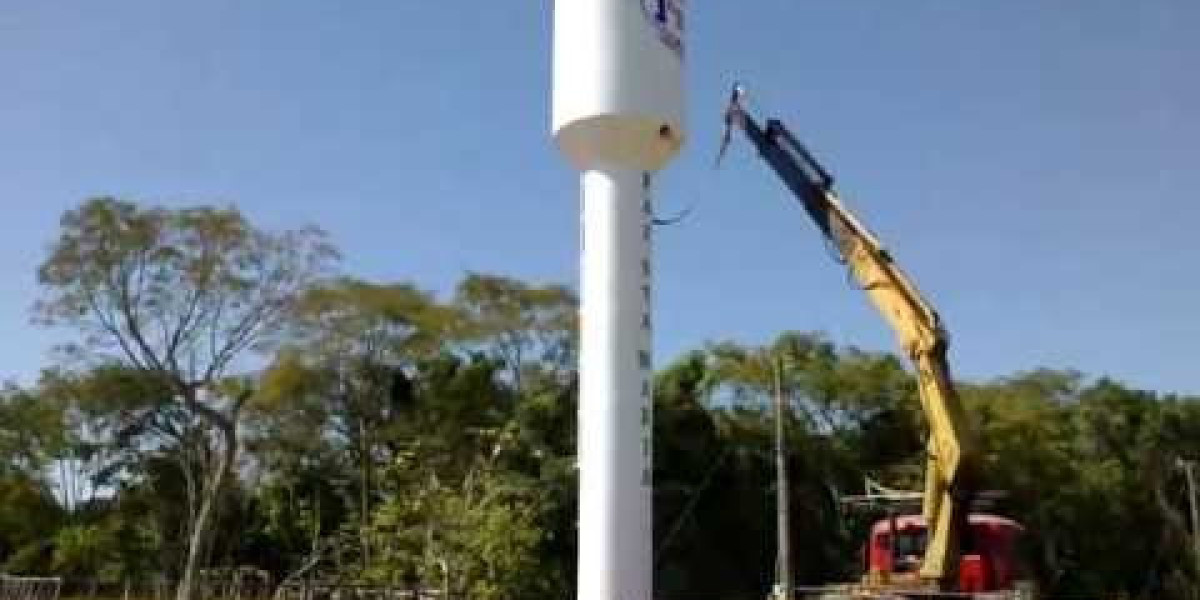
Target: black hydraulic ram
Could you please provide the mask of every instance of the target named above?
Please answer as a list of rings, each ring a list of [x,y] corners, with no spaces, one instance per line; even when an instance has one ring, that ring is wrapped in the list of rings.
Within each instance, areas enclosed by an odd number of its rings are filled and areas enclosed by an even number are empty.
[[[834,179],[798,139],[787,128],[780,120],[768,119],[764,129],[742,106],[743,89],[735,85],[726,114],[726,129],[721,150],[721,156],[728,145],[734,127],[741,129],[764,159],[801,202],[804,208],[826,237],[833,240],[830,222],[829,207],[825,194],[832,191]]]

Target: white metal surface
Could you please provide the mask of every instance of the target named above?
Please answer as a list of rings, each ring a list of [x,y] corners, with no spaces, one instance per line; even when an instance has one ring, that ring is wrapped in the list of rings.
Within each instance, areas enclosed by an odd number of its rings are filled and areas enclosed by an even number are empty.
[[[578,457],[580,483],[578,600],[650,600],[652,594],[651,281],[650,244],[651,240],[650,173],[663,167],[680,149],[684,136],[682,67],[685,0],[556,0],[554,10],[554,78],[552,128],[559,147],[581,174],[581,328]]]
[[[554,11],[554,43],[552,127],[559,146],[579,170],[601,162],[615,161],[653,171],[662,168],[678,151],[684,138],[683,63],[684,0],[556,0]]]
[[[648,201],[640,169],[605,165],[582,173],[582,212],[584,221],[581,296],[580,401],[578,449],[580,495],[578,600],[649,600],[652,587],[651,467],[650,252]]]

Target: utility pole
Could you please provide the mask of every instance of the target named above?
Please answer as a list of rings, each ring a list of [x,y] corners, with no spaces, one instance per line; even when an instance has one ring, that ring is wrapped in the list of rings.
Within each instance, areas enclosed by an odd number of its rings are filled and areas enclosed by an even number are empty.
[[[1177,458],[1176,464],[1184,473],[1187,482],[1191,524],[1191,532],[1196,565],[1196,576],[1200,581],[1200,511],[1197,504],[1197,494],[1195,473],[1196,461]]]
[[[777,556],[775,600],[792,600],[794,587],[792,577],[791,553],[790,549],[789,488],[786,455],[785,451],[784,422],[786,414],[782,378],[782,366],[780,358],[770,357],[774,378],[775,412],[775,447],[777,490]]]

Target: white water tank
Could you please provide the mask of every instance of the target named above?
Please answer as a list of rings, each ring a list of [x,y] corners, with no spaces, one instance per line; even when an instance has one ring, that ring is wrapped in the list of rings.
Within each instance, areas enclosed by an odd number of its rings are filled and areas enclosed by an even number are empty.
[[[554,42],[552,127],[559,147],[580,171],[606,161],[653,171],[662,168],[680,149],[684,136],[683,69],[685,17],[685,0],[556,0],[554,8]]]

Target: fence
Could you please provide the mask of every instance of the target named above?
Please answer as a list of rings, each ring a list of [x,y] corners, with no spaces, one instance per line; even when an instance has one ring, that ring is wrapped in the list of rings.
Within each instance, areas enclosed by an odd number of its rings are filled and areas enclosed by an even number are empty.
[[[115,581],[109,580],[66,580],[61,584],[61,597],[66,600],[174,600],[178,582],[164,579]],[[208,580],[200,577],[195,586],[195,597],[199,600],[269,600],[273,598],[274,589],[267,581],[243,580]],[[46,598],[27,598],[21,599],[0,597],[0,600],[53,600]]]
[[[31,577],[14,577],[0,574],[0,600],[58,600],[60,595],[62,582],[61,578]]]
[[[353,585],[312,582],[298,582],[283,585],[277,591],[274,600],[441,600],[441,591],[423,589],[414,589],[410,587]]]
[[[357,585],[328,582],[303,581],[288,583],[275,587],[267,580],[252,578],[236,578],[229,580],[201,578],[196,585],[196,600],[442,600],[441,590],[415,589],[411,587]],[[58,578],[16,577],[0,576],[0,600],[174,600],[177,582],[166,579],[135,581],[67,580]]]

